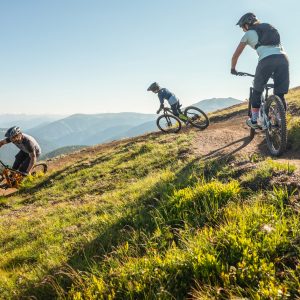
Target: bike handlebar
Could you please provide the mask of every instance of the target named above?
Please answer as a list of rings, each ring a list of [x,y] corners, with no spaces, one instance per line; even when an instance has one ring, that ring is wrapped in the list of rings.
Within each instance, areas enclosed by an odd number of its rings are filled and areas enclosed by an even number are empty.
[[[243,72],[237,72],[236,76],[246,76],[253,77],[254,79],[255,75],[249,73]],[[273,73],[270,78],[273,79],[274,79]]]
[[[255,77],[255,75],[249,73],[243,72],[237,72],[236,76],[244,76]]]

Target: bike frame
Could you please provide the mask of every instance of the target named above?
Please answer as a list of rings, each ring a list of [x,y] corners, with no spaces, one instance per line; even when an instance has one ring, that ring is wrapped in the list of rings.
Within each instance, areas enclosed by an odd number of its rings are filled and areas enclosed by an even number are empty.
[[[13,169],[6,165],[0,160],[0,165],[4,168],[2,172],[3,179],[5,179],[8,186],[11,187],[17,187],[21,180],[23,179],[24,175],[23,173]],[[13,176],[10,175],[13,174]]]
[[[259,111],[259,118],[258,120],[260,124],[258,124],[262,131],[263,130],[267,130],[270,126],[270,122],[265,112],[266,99],[269,97],[269,90],[274,88],[274,84],[267,83],[264,87],[264,93],[261,98],[261,105]],[[250,87],[249,103],[248,112],[249,117],[251,117],[251,102],[253,94],[254,88],[252,87]],[[255,75],[247,73],[239,72],[238,75],[240,76],[244,76],[255,77]]]

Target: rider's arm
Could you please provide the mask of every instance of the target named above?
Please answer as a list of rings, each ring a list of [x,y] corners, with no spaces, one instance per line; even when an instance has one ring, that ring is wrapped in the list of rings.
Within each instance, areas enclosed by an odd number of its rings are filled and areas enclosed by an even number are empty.
[[[240,54],[241,55],[247,44],[248,43],[241,42],[236,49],[232,57],[231,66],[231,70],[235,70]]]
[[[35,151],[29,154],[31,160],[30,161],[29,165],[27,169],[27,171],[28,175],[36,162],[37,158]]]
[[[10,143],[10,140],[8,139],[2,139],[4,140],[0,140],[0,147],[1,147],[6,144]]]
[[[158,97],[160,102],[160,106],[158,110],[157,109],[157,114],[159,114],[159,113],[163,107],[164,101],[164,97],[162,93],[158,93]]]

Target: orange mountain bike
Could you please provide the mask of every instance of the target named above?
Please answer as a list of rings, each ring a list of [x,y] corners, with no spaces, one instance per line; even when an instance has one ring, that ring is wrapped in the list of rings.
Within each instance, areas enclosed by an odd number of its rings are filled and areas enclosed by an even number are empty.
[[[23,179],[28,175],[17,170],[15,170],[6,165],[0,160],[0,188],[4,189],[13,188],[18,188]],[[48,168],[47,164],[43,163],[39,163],[33,166],[31,173],[33,176],[38,173],[46,173]]]

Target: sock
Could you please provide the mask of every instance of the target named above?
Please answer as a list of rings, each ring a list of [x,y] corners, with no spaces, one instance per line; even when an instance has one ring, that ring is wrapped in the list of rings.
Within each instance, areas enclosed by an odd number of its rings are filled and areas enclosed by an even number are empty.
[[[259,111],[253,111],[252,109],[251,115],[251,119],[252,123],[257,123],[257,120],[259,115]]]

